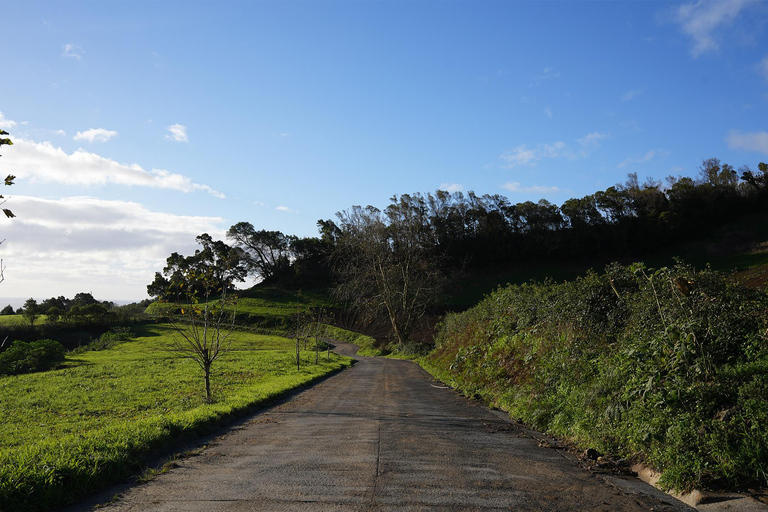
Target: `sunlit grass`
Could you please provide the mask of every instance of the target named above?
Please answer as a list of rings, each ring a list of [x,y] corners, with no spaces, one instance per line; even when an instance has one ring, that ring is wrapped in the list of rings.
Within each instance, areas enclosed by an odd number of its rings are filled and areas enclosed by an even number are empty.
[[[314,364],[314,353],[308,351],[301,355],[304,363],[300,371],[296,370],[294,342],[284,338],[235,332],[231,337],[231,348],[213,367],[212,386],[215,403],[205,404],[202,373],[196,363],[168,350],[174,332],[169,326],[159,325],[149,329],[146,335],[108,350],[68,356],[63,369],[0,379],[0,510],[26,510],[62,504],[99,489],[139,470],[142,456],[154,449],[172,442],[174,438],[204,429],[224,418],[275,397],[288,390],[349,364],[348,359],[332,354],[330,360]]]
[[[19,314],[12,315],[0,315],[0,326],[23,325],[29,325],[28,321],[23,315]],[[35,326],[44,323],[48,317],[46,315],[39,315],[35,321]]]

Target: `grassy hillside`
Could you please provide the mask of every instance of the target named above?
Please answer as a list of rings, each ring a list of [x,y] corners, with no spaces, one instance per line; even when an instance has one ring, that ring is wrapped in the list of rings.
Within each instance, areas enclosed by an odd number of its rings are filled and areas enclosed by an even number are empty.
[[[282,332],[293,329],[297,315],[305,315],[316,309],[331,307],[333,303],[325,290],[309,290],[305,291],[289,290],[276,285],[258,285],[247,290],[239,291],[234,309],[236,313],[236,324],[260,327],[266,330],[273,330],[277,332]],[[146,312],[151,315],[159,315],[164,316],[173,314],[180,308],[178,304],[155,302],[148,307]]]
[[[179,437],[205,431],[225,419],[348,364],[350,360],[335,355],[314,365],[314,352],[306,351],[301,371],[296,371],[294,342],[284,338],[243,333],[233,333],[231,350],[214,365],[212,381],[215,404],[205,404],[201,372],[194,362],[169,351],[173,329],[163,324],[148,328],[140,337],[107,350],[69,355],[63,368],[54,371],[0,378],[0,506],[0,510],[42,510],[76,500],[139,471],[144,457],[153,450],[174,443]]]
[[[465,313],[448,315],[438,333],[435,350],[423,362],[427,368],[468,395],[477,396],[508,411],[514,417],[543,430],[572,439],[581,446],[651,464],[663,472],[662,483],[681,490],[695,486],[736,488],[747,485],[768,485],[768,316],[768,293],[739,286],[715,271],[697,271],[681,265],[656,271],[635,265],[628,267],[612,266],[603,274],[592,273],[571,282],[515,285],[499,290]]]

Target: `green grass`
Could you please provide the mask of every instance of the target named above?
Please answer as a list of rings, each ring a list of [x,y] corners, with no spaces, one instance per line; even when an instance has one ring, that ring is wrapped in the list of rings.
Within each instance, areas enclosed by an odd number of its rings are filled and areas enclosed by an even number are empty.
[[[343,329],[329,325],[322,324],[322,336],[340,341],[357,345],[359,347],[357,354],[363,356],[368,356],[373,357],[386,355],[387,353],[376,347],[376,340],[372,337],[356,332]]]
[[[40,510],[72,502],[140,471],[144,458],[154,450],[172,445],[177,438],[205,431],[232,416],[276,397],[291,389],[350,364],[348,359],[332,354],[331,360],[314,365],[314,352],[303,352],[304,366],[296,372],[294,342],[284,338],[237,332],[232,335],[231,349],[214,365],[212,381],[215,403],[205,404],[201,371],[194,362],[166,350],[172,341],[172,329],[167,325],[149,327],[142,337],[107,350],[68,356],[64,367],[55,371],[0,378],[0,492],[0,510]]]
[[[12,315],[0,315],[0,326],[29,325],[29,322],[25,319],[23,315],[17,314]],[[35,321],[35,325],[39,325],[45,323],[48,315],[39,315]]]
[[[274,285],[258,285],[248,290],[239,291],[235,308],[237,315],[237,323],[243,325],[254,325],[279,332],[289,330],[293,327],[297,314],[305,315],[316,309],[326,307],[332,307],[333,303],[325,292],[317,290],[297,291],[284,289]],[[169,316],[175,313],[179,305],[177,304],[155,302],[146,309],[148,314]]]

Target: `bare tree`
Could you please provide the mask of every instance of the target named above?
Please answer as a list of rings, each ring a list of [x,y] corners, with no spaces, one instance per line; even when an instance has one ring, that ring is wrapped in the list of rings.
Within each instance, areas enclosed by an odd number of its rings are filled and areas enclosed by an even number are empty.
[[[215,361],[230,348],[229,338],[234,329],[234,324],[236,313],[236,301],[228,295],[228,287],[217,287],[219,281],[211,272],[190,276],[196,280],[198,285],[203,284],[203,297],[198,297],[194,291],[189,304],[181,305],[179,314],[171,321],[174,330],[172,350],[197,363],[203,373],[206,402],[212,402],[211,382],[211,370]],[[214,292],[221,294],[216,301],[212,300]]]
[[[157,278],[149,287],[161,298],[174,297],[179,313],[174,316],[171,323],[174,330],[171,350],[196,362],[203,372],[206,401],[212,402],[211,383],[212,365],[229,349],[236,316],[236,297],[233,292],[233,281],[242,279],[243,271],[242,262],[238,254],[222,242],[214,240],[206,234],[196,238],[203,246],[203,250],[197,250],[193,256],[185,257],[174,253],[168,259],[169,266],[166,270],[171,279]]]
[[[403,345],[408,341],[416,323],[440,295],[444,281],[432,249],[426,205],[422,197],[405,195],[398,198],[393,196],[391,205],[383,212],[372,206],[364,208],[357,206],[337,214],[340,221],[340,235],[336,246],[335,265],[340,282],[335,295],[353,306],[373,314],[383,313],[387,315],[394,337],[398,344]]]

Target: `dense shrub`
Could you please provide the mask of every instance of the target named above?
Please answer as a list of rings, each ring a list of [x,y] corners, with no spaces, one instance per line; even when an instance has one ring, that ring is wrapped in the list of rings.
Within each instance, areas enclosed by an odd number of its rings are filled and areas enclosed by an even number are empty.
[[[90,342],[84,345],[79,346],[71,351],[73,354],[77,354],[89,351],[102,350],[106,350],[126,341],[132,340],[135,336],[129,327],[117,326],[100,335],[98,339],[94,339]]]
[[[436,349],[425,363],[445,379],[452,380],[461,390],[508,409],[512,415],[533,425],[604,451],[648,462],[664,472],[662,482],[669,487],[766,485],[768,469],[768,295],[733,284],[727,277],[710,270],[698,271],[684,265],[652,271],[639,264],[626,267],[613,264],[602,274],[591,273],[573,282],[530,284],[499,289],[474,308],[462,314],[449,314],[439,330]]]
[[[0,354],[0,375],[14,375],[47,370],[54,367],[64,360],[65,354],[64,347],[56,341],[48,339],[43,339],[31,342],[14,341],[9,348]]]

